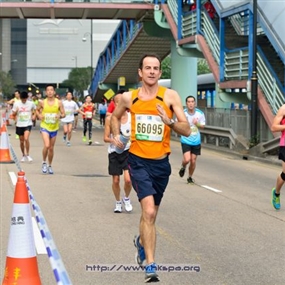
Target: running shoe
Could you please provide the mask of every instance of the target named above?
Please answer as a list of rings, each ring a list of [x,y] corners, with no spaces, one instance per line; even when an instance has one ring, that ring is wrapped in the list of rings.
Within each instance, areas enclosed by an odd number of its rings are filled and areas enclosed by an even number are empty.
[[[47,172],[47,165],[44,161],[42,164],[42,173],[46,174]]]
[[[63,142],[66,142],[66,135],[64,135],[63,138]]]
[[[54,174],[53,170],[51,166],[48,166],[48,173],[50,174]]]
[[[114,213],[121,213],[122,211],[122,203],[120,202],[116,202],[115,209],[114,208]]]
[[[273,207],[277,210],[279,210],[281,206],[280,201],[280,196],[277,197],[276,195],[275,188],[273,188],[272,191],[272,203]]]
[[[181,169],[179,171],[179,176],[182,177],[184,176],[185,172],[185,167],[181,167]]]
[[[23,162],[27,161],[27,157],[25,156],[23,156],[21,160],[21,162]]]
[[[134,246],[135,246],[137,250],[136,257],[136,262],[141,266],[142,266],[144,261],[146,258],[144,248],[140,243],[139,241],[140,237],[139,235],[137,236],[135,236],[133,242],[134,242]]]
[[[152,263],[145,266],[145,283],[157,282],[161,281],[160,280],[156,272],[157,267],[156,263]]]
[[[87,140],[86,136],[83,136],[82,141],[84,142],[88,141]]]
[[[133,208],[131,202],[129,198],[124,197],[122,200],[124,205],[125,211],[127,212],[131,212]]]
[[[194,179],[193,179],[190,177],[187,178],[187,183],[190,184],[194,184],[195,183]]]
[[[92,145],[92,140],[89,140],[89,143],[87,144]]]
[[[66,144],[69,148],[71,145],[70,140],[69,142],[68,140]]]
[[[27,154],[26,159],[28,162],[32,162],[34,160],[28,155]]]

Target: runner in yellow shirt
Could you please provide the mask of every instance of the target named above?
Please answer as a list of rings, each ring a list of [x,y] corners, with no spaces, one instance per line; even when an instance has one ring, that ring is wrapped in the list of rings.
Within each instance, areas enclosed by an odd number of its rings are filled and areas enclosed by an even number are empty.
[[[54,154],[54,147],[56,140],[56,138],[60,123],[60,119],[65,117],[65,112],[61,101],[55,98],[55,90],[54,85],[48,84],[45,89],[47,98],[39,102],[37,109],[37,116],[41,122],[40,126],[40,130],[42,137],[44,145],[42,153],[43,158],[42,167],[42,173],[47,174],[45,173],[54,174],[53,170],[51,166]],[[48,165],[46,160],[48,157]]]

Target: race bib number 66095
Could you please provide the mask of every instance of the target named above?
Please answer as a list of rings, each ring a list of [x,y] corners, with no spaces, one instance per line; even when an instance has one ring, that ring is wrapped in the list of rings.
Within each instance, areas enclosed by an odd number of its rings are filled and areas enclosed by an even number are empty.
[[[135,115],[135,136],[137,140],[154,141],[161,141],[163,140],[164,128],[165,126],[160,117],[156,115],[144,115],[139,114]]]

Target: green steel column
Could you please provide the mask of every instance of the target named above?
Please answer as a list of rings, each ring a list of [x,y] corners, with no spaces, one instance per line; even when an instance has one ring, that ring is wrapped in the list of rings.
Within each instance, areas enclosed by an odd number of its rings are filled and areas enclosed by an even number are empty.
[[[182,56],[177,53],[176,47],[176,43],[173,39],[171,42],[171,88],[178,92],[180,96],[183,106],[185,106],[185,100],[187,96],[192,95],[197,99],[197,58],[192,57],[188,57]]]

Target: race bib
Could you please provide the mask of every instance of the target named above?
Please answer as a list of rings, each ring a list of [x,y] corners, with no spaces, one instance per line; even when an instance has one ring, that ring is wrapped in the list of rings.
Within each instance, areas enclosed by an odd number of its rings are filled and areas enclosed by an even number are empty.
[[[194,126],[191,126],[191,135],[196,135],[199,131],[198,132],[198,127],[196,125],[192,125]]]
[[[20,112],[18,116],[18,120],[21,122],[28,122],[30,119],[30,112]]]
[[[91,119],[92,117],[92,112],[85,112],[86,118]]]
[[[45,123],[50,124],[55,124],[56,122],[56,118],[57,114],[55,113],[45,113],[44,119]]]
[[[67,116],[73,114],[73,111],[69,110],[65,110],[66,117]]]
[[[155,141],[159,142],[163,140],[164,130],[165,125],[162,121],[160,117],[157,115],[138,115],[138,113],[135,117],[135,136],[137,140],[154,141]]]

